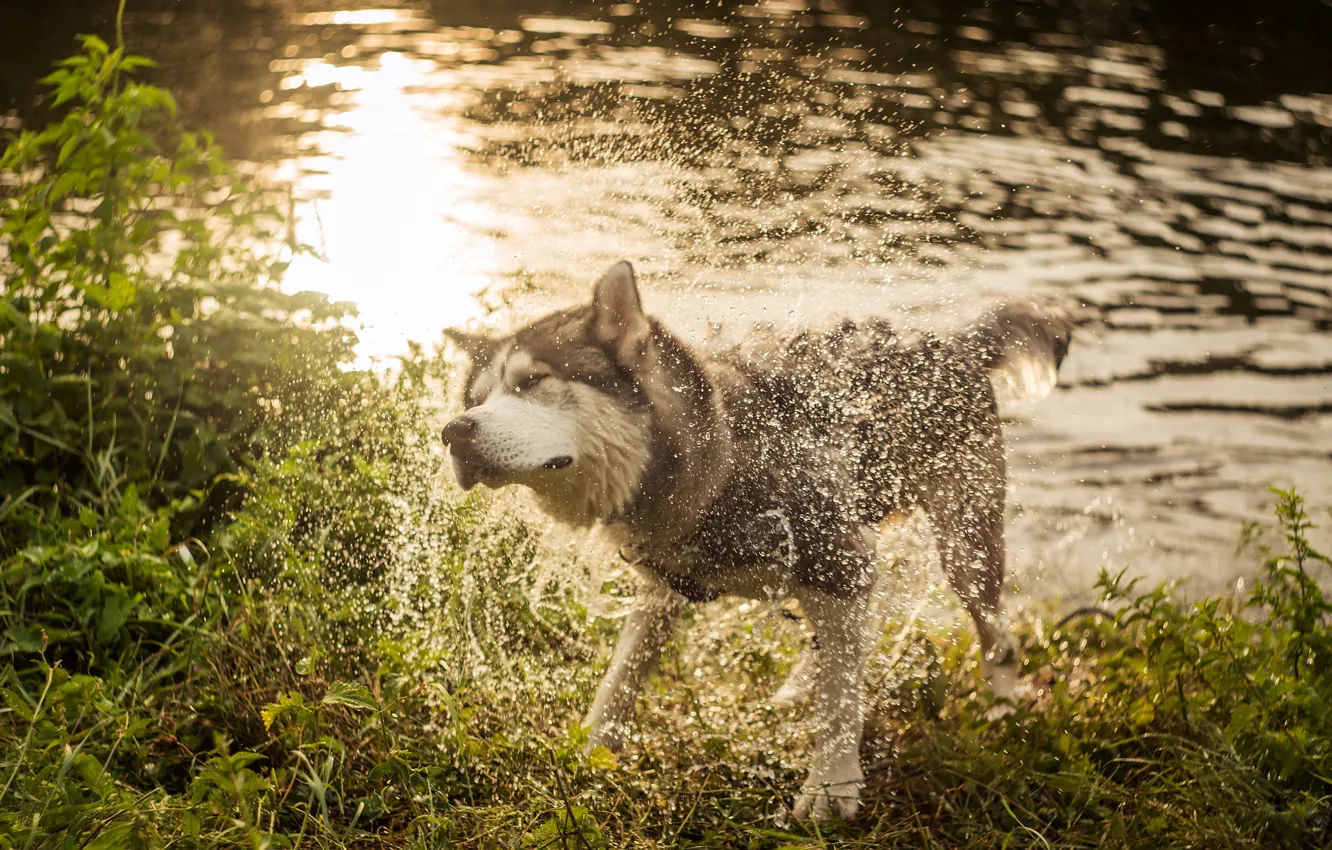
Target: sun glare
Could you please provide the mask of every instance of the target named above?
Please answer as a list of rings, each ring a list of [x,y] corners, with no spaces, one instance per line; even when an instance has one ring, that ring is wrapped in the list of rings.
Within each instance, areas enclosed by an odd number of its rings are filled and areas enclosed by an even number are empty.
[[[288,274],[287,287],[323,291],[336,300],[355,301],[360,309],[362,358],[391,356],[402,351],[406,339],[433,341],[442,328],[465,321],[481,312],[473,293],[484,287],[493,273],[493,246],[485,234],[489,211],[477,198],[478,177],[469,171],[462,149],[465,139],[457,116],[464,96],[434,63],[389,51],[368,65],[337,65],[315,60],[284,82],[284,88],[336,85],[345,101],[340,112],[330,113],[321,130],[303,140],[303,147],[311,152],[287,165],[298,192],[297,235],[323,257],[299,257]]]

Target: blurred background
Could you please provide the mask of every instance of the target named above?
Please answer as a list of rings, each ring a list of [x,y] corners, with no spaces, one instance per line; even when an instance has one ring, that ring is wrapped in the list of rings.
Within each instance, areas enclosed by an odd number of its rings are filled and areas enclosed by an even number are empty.
[[[1324,0],[1197,4],[1165,0],[1057,0],[990,2],[804,0],[608,3],[515,0],[351,3],[328,0],[130,0],[125,22],[130,49],[162,63],[149,79],[173,90],[189,123],[212,128],[228,153],[267,178],[293,185],[299,236],[322,253],[293,267],[287,285],[358,303],[362,358],[387,363],[413,339],[433,344],[443,327],[470,322],[502,326],[581,297],[604,265],[626,257],[639,267],[648,307],[692,340],[739,335],[756,322],[817,325],[837,315],[892,315],[907,323],[961,323],[997,296],[1033,294],[1064,296],[1087,306],[1087,318],[1052,399],[1007,411],[1013,472],[1010,566],[1017,589],[1041,599],[1084,599],[1099,568],[1187,578],[1190,593],[1236,586],[1238,527],[1267,508],[1263,485],[1298,486],[1316,507],[1332,503],[1332,68],[1332,4]],[[76,32],[112,33],[112,0],[5,0],[0,40],[0,128],[14,130],[45,117],[36,80],[73,49]]]

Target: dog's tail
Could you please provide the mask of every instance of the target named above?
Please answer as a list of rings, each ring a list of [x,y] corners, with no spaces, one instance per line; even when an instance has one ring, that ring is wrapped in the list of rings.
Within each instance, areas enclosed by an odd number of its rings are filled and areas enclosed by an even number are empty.
[[[979,321],[962,334],[961,340],[970,355],[978,357],[988,371],[998,397],[1005,401],[1035,401],[1048,395],[1054,387],[1058,369],[1068,351],[1074,326],[1073,318],[1068,310],[1052,302],[1012,301],[988,311]]]

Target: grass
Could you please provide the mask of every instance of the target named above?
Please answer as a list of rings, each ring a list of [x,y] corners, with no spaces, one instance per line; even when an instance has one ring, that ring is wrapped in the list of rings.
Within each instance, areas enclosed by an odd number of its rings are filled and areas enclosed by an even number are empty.
[[[638,736],[623,754],[581,756],[575,719],[586,705],[615,626],[578,608],[571,594],[538,578],[548,554],[533,531],[499,507],[441,494],[435,534],[459,543],[424,561],[446,596],[381,595],[386,576],[359,586],[329,572],[340,557],[329,541],[365,518],[365,493],[341,507],[357,514],[301,531],[270,515],[299,516],[301,495],[327,500],[314,454],[297,452],[286,461],[255,470],[249,500],[206,561],[187,565],[186,614],[175,633],[91,674],[28,652],[4,672],[6,710],[0,717],[0,841],[12,846],[463,847],[1319,847],[1327,843],[1329,786],[1327,604],[1309,572],[1326,561],[1307,548],[1307,522],[1295,494],[1279,495],[1287,552],[1269,556],[1251,598],[1179,604],[1158,589],[1140,594],[1108,577],[1102,586],[1115,618],[1086,617],[1054,631],[1026,630],[1025,674],[1035,699],[1000,721],[987,721],[966,632],[916,631],[893,649],[901,660],[874,675],[876,702],[864,755],[870,777],[865,811],[854,824],[787,822],[784,809],[800,780],[809,719],[764,706],[791,656],[792,625],[718,602],[685,627],[639,709]],[[466,591],[457,570],[488,573]]]
[[[778,712],[765,704],[791,662],[798,634],[783,618],[721,602],[690,616],[639,706],[637,734],[624,753],[581,755],[581,717],[618,627],[613,612],[632,589],[623,574],[534,527],[519,510],[442,486],[429,413],[450,373],[442,359],[414,350],[391,378],[355,372],[344,307],[274,289],[294,245],[254,254],[283,224],[260,190],[238,182],[207,137],[180,129],[166,93],[132,82],[140,61],[92,38],[49,81],[69,110],[49,127],[13,139],[0,161],[17,177],[4,199],[0,376],[0,847],[264,848],[959,847],[1332,847],[1332,664],[1326,558],[1309,546],[1310,519],[1298,494],[1275,491],[1275,523],[1248,528],[1257,577],[1248,596],[1188,602],[1105,575],[1100,588],[1114,616],[1024,626],[1024,675],[1034,697],[998,722],[975,689],[974,653],[964,629],[895,624],[873,673],[866,806],[855,823],[797,824],[785,816],[808,750],[808,711]],[[188,236],[169,271],[152,262],[170,231]]]

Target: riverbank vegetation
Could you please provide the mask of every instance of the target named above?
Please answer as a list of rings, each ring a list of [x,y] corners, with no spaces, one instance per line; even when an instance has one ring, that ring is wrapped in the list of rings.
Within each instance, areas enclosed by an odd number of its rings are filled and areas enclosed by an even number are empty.
[[[164,848],[1037,847],[1332,847],[1332,648],[1327,559],[1309,546],[1310,519],[1298,494],[1275,492],[1275,523],[1250,529],[1255,579],[1241,596],[1186,603],[1115,576],[1102,577],[1105,614],[1024,627],[1024,673],[1033,695],[1003,720],[988,721],[965,631],[893,627],[875,681],[866,809],[854,824],[800,824],[785,818],[807,743],[801,725],[763,705],[790,661],[795,627],[774,616],[725,617],[673,646],[639,713],[641,732],[624,753],[581,755],[577,725],[617,625],[580,604],[578,560],[552,552],[520,514],[442,483],[430,416],[450,375],[442,358],[416,350],[388,377],[354,369],[351,307],[277,287],[293,252],[279,196],[233,172],[207,134],[181,128],[169,94],[136,79],[148,63],[91,37],[48,78],[57,114],[50,125],[7,140],[0,163],[0,681],[0,847]]]

